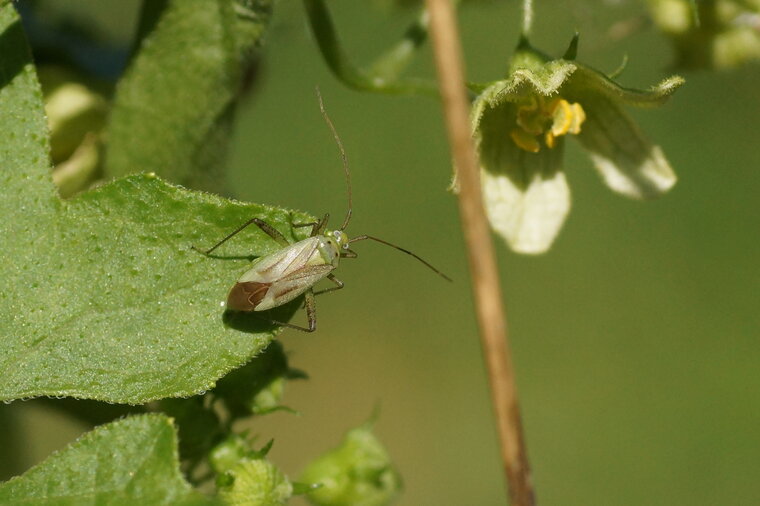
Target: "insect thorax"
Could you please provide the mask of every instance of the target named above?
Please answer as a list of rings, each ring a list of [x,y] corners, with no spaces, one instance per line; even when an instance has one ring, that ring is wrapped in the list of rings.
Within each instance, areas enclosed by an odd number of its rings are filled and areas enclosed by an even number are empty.
[[[341,252],[348,249],[349,240],[347,235],[341,230],[327,231],[320,239],[319,247],[320,253],[325,262],[333,265],[337,268],[341,253]]]

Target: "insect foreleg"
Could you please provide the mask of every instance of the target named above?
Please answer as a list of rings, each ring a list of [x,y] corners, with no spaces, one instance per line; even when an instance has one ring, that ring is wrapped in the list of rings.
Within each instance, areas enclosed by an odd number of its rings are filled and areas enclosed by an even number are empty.
[[[201,253],[205,255],[209,255],[213,251],[225,242],[240,232],[248,226],[253,223],[256,218],[252,218],[254,219],[249,220],[229,234],[216,244],[207,250],[203,251],[195,246],[191,246],[192,249]]]
[[[326,278],[334,283],[336,286],[321,290],[313,293],[315,296],[318,295],[342,289],[346,285],[332,274],[327,274]]]
[[[286,247],[290,244],[284,236],[278,231],[259,218],[252,218],[244,223],[213,246],[207,250],[202,250],[195,246],[191,246],[192,249],[206,255],[208,255],[224,243],[239,233],[251,224],[256,224],[260,229],[266,233],[281,245]]]

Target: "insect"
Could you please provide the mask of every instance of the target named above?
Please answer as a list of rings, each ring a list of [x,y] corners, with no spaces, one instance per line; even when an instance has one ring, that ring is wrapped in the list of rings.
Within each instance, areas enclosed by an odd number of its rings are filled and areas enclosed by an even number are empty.
[[[280,250],[254,260],[247,271],[237,281],[227,296],[227,309],[232,311],[255,312],[265,311],[282,305],[304,294],[308,328],[274,320],[266,320],[274,324],[309,332],[316,331],[316,313],[315,296],[343,288],[345,284],[334,276],[333,272],[338,266],[341,258],[357,258],[357,254],[349,248],[351,244],[363,240],[372,240],[394,248],[413,257],[447,280],[451,279],[417,255],[410,251],[373,236],[365,235],[349,238],[345,232],[352,214],[351,180],[347,157],[342,143],[332,122],[326,112],[321,95],[317,89],[317,94],[321,112],[333,135],[341,154],[348,192],[348,210],[341,226],[338,230],[326,231],[330,214],[325,214],[321,220],[311,223],[293,224],[294,227],[311,227],[310,237],[291,244],[280,232],[259,218],[250,219],[205,252],[193,246],[195,250],[207,255],[252,224],[256,226],[282,246]],[[324,278],[332,282],[334,286],[315,292],[313,286]]]

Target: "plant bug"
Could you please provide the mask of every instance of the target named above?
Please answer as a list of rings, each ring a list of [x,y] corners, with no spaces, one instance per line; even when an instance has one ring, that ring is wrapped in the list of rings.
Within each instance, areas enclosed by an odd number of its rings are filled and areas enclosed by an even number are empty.
[[[348,193],[348,209],[341,228],[325,232],[330,214],[325,214],[319,222],[297,224],[293,227],[311,227],[310,237],[291,244],[280,232],[259,218],[253,218],[243,224],[205,252],[193,246],[195,250],[207,255],[253,223],[283,247],[280,250],[254,260],[249,268],[237,281],[228,294],[227,309],[232,311],[255,312],[265,311],[283,305],[304,293],[309,328],[274,320],[266,320],[272,323],[311,333],[316,330],[316,313],[315,296],[343,288],[344,284],[331,273],[338,267],[340,258],[354,258],[358,256],[349,246],[353,243],[364,240],[372,240],[394,248],[413,257],[447,280],[451,279],[415,253],[373,236],[363,235],[349,239],[345,232],[352,214],[352,198],[350,173],[346,153],[336,130],[325,109],[321,95],[317,89],[320,110],[331,131],[340,151],[346,178]],[[312,287],[319,281],[326,278],[336,286],[315,292]]]

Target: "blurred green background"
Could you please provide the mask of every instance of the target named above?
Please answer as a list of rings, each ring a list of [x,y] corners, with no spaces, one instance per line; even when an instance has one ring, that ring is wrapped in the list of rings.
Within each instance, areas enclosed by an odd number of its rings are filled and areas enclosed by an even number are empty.
[[[583,152],[570,141],[565,165],[574,197],[572,215],[551,252],[541,257],[516,256],[496,237],[529,453],[539,502],[548,505],[755,505],[760,499],[760,236],[760,87],[760,67],[756,64],[725,73],[684,73],[687,83],[663,109],[631,111],[647,134],[662,146],[681,180],[671,193],[657,201],[644,203],[623,199],[605,188]],[[320,214],[328,211],[338,223],[345,212],[346,191],[337,149],[318,109],[313,87],[319,84],[329,112],[346,146],[353,175],[354,217],[348,232],[373,234],[411,249],[456,279],[449,285],[401,254],[377,244],[357,243],[358,260],[345,260],[338,275],[347,289],[318,299],[319,332],[310,335],[288,330],[281,337],[295,367],[308,371],[311,379],[288,384],[285,402],[303,414],[274,413],[253,422],[252,432],[276,440],[269,458],[295,479],[308,461],[338,443],[345,431],[367,420],[376,405],[382,410],[375,428],[406,481],[400,505],[504,505],[506,497],[473,310],[455,197],[445,191],[452,171],[438,102],[429,98],[367,95],[345,89],[327,72],[306,25],[300,1],[278,2],[255,89],[240,111],[229,173],[230,194],[242,200],[274,204]],[[669,75],[672,53],[666,40],[651,28],[616,41],[606,35],[611,23],[635,19],[642,6],[615,2],[537,2],[533,44],[552,54],[561,55],[576,28],[582,33],[579,59],[606,72],[616,68],[625,53],[631,58],[620,83],[642,89]],[[484,81],[501,77],[516,39],[520,16],[516,2],[476,2],[460,10],[469,80]],[[366,62],[399,36],[415,12],[391,10],[380,1],[332,0],[330,4],[347,49],[356,62]],[[13,443],[31,452],[28,466],[74,439],[82,430],[39,403],[21,404],[24,439]],[[130,36],[125,9],[137,2],[104,4],[69,2],[110,36]],[[434,76],[429,51],[423,51],[411,74]],[[55,439],[39,438],[36,431],[55,426]]]

